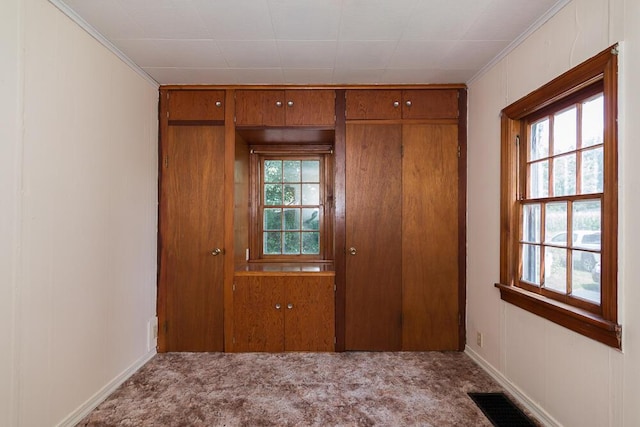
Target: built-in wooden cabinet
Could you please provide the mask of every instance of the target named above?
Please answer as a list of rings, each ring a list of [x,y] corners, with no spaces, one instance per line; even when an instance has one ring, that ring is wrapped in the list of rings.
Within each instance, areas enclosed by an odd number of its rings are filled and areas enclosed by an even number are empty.
[[[308,126],[331,127],[335,125],[335,91],[322,89],[316,90],[294,89],[290,90],[239,90],[235,92],[236,116],[236,125],[261,127]]]
[[[174,90],[165,92],[167,109],[165,116],[170,121],[223,121],[225,113],[225,90],[219,90],[207,91],[201,90]]]
[[[443,86],[345,87],[300,88],[296,87],[162,87],[160,95],[160,177],[158,309],[159,321],[159,351],[210,351],[459,350],[464,348],[466,151],[466,93],[462,85]],[[331,156],[332,172],[325,178],[332,181],[327,245],[333,247],[332,258],[317,270],[277,271],[275,264],[248,262],[251,236],[249,187],[257,182],[255,168],[249,167],[251,156],[267,144],[286,154],[293,145],[296,153],[321,146]]]
[[[453,89],[417,89],[395,90],[373,89],[354,89],[346,91],[346,120],[380,120],[385,119],[389,120],[400,119],[456,119],[458,115],[458,91]]]
[[[233,288],[233,350],[241,352],[323,351],[333,351],[335,332],[334,297],[334,273],[252,273],[246,274],[236,273]]]

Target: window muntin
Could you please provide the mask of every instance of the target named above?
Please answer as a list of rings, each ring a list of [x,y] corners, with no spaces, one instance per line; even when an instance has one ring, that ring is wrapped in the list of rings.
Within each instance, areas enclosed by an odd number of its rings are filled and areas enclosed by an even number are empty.
[[[259,228],[260,242],[260,258],[291,258],[322,259],[322,239],[324,211],[323,195],[324,183],[324,164],[322,156],[260,156],[260,224]]]
[[[589,92],[568,106],[564,103],[558,108],[548,107],[541,118],[538,114],[534,120],[526,121],[527,131],[523,156],[526,160],[519,179],[525,183],[525,197],[520,201],[521,217],[520,263],[519,286],[596,312],[601,303],[600,276],[592,273],[600,259],[601,248],[600,239],[602,227],[601,218],[604,174],[603,163],[604,106],[602,93],[593,94]]]

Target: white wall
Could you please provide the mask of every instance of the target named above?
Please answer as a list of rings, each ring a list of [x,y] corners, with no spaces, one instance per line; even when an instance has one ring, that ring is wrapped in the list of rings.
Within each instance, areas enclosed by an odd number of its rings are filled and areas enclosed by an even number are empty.
[[[1,160],[2,237],[0,245],[0,272],[3,285],[0,291],[0,332],[9,349],[0,351],[0,425],[43,426],[72,421],[93,397],[154,354],[147,339],[148,321],[155,316],[157,173],[157,88],[133,71],[45,0],[3,0],[0,5],[2,50],[2,93]]]
[[[640,426],[640,332],[640,312],[634,306],[640,299],[637,279],[640,275],[640,246],[637,241],[640,233],[636,212],[640,209],[640,169],[630,163],[640,157],[637,136],[640,132],[640,84],[637,77],[640,73],[640,9],[637,0],[574,0],[565,7],[486,73],[469,84],[468,259],[468,302],[467,315],[468,351],[486,363],[492,370],[542,408],[547,421],[569,426]],[[552,79],[618,41],[623,41],[620,71],[620,257],[619,261],[620,321],[623,327],[623,353],[563,328],[502,301],[493,284],[499,280],[499,201],[500,113],[501,109]],[[477,331],[484,335],[483,347],[478,347],[475,341]]]

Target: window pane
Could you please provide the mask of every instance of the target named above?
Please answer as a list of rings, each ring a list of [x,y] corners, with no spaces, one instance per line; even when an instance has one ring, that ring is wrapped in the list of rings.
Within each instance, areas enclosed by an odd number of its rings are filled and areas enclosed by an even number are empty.
[[[282,226],[282,210],[278,208],[265,208],[264,211],[264,230],[281,230]]]
[[[530,283],[540,285],[540,250],[539,246],[524,244],[522,246],[522,261],[523,267],[522,276],[522,280]]]
[[[550,247],[545,247],[545,288],[554,290],[566,294],[567,288],[566,265],[567,249]]]
[[[603,192],[603,148],[601,147],[589,150],[582,151],[581,179],[582,187],[581,194],[598,193]]]
[[[549,164],[548,160],[539,162],[533,163],[530,166],[530,181],[529,185],[530,197],[532,198],[549,197]]]
[[[284,229],[289,230],[300,230],[300,208],[290,208],[284,210]]]
[[[553,146],[554,147],[553,152],[554,155],[568,152],[576,149],[576,108],[573,107],[555,115],[554,118],[554,129],[553,133],[554,137]]]
[[[576,153],[555,158],[553,165],[553,180],[554,196],[572,195],[576,194]]]
[[[319,230],[319,209],[315,208],[303,208],[302,211],[302,230]]]
[[[282,185],[278,184],[265,184],[264,194],[265,200],[265,205],[282,205]]]
[[[316,160],[311,161],[302,161],[302,182],[320,182],[320,162]]]
[[[597,97],[582,104],[582,147],[586,147],[603,143],[603,139],[604,127],[603,122],[604,118],[603,99],[603,95]]]
[[[283,199],[285,205],[301,205],[300,191],[301,193],[300,184],[285,184],[284,187]]]
[[[523,241],[527,242],[536,243],[540,243],[541,221],[541,204],[529,204],[523,206]]]
[[[301,161],[284,161],[284,182],[301,182]]]
[[[599,270],[594,274],[594,267],[587,271],[583,266],[593,264],[594,266],[600,262],[600,255],[587,252],[574,250],[572,255],[574,261],[572,271],[572,296],[580,297],[600,305],[600,275]]]
[[[302,234],[303,238],[302,247],[302,254],[319,254],[320,245],[319,244],[319,232],[306,232]]]
[[[282,161],[278,160],[266,160],[264,163],[264,182],[282,182]]]
[[[529,161],[540,159],[548,156],[549,150],[549,118],[534,123],[531,127],[531,143],[529,157]]]
[[[300,254],[300,232],[284,232],[284,254]]]
[[[567,216],[567,202],[555,202],[546,204],[545,221],[545,243],[551,243],[558,244],[558,237],[566,244]]]
[[[282,232],[264,232],[263,235],[263,252],[266,254],[282,254]]]
[[[302,184],[302,205],[318,205],[320,200],[319,193],[319,184]]]
[[[573,245],[600,251],[601,212],[601,204],[600,200],[586,200],[584,201],[577,201],[573,203],[573,235],[574,233]],[[597,247],[591,245],[595,245],[597,239]]]

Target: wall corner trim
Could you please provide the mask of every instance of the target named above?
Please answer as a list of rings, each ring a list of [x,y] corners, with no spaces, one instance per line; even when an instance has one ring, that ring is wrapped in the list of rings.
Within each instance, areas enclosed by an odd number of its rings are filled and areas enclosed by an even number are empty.
[[[521,44],[532,34],[545,24],[549,20],[568,4],[573,0],[560,0],[555,4],[543,15],[539,18],[495,57],[478,71],[478,72],[468,80],[465,85],[469,86],[485,74]]]
[[[544,410],[538,406],[535,402],[520,389],[470,347],[466,345],[464,353],[468,356],[496,381],[514,398],[522,405],[545,426],[556,427],[561,427],[562,424],[560,423]]]
[[[143,355],[130,366],[114,378],[90,398],[56,425],[58,427],[71,427],[76,425],[100,404],[123,383],[155,356],[157,352],[154,348],[153,350]]]
[[[152,77],[136,64],[96,29],[86,21],[72,9],[61,0],[50,0],[48,1],[83,29],[96,40],[120,59],[155,88],[159,89],[159,83],[155,81]]]

